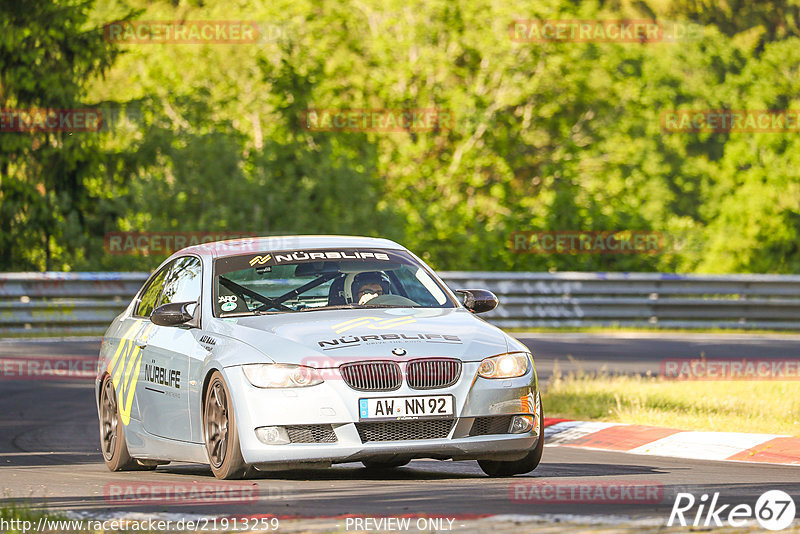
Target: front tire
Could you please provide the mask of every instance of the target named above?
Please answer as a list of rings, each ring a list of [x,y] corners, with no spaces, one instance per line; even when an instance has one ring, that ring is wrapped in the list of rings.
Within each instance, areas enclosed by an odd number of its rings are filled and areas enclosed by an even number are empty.
[[[542,458],[544,442],[543,411],[541,400],[539,402],[539,419],[540,431],[538,440],[536,445],[526,456],[519,460],[511,461],[478,460],[478,464],[485,474],[491,477],[507,477],[531,472],[538,466]]]
[[[99,423],[100,421],[100,449],[109,470],[113,472],[131,470],[150,470],[155,469],[157,465],[143,465],[130,456],[127,447],[123,425],[120,420],[116,393],[111,376],[106,375],[101,385]]]
[[[241,452],[232,399],[226,384],[220,372],[214,371],[205,394],[203,417],[204,438],[211,468],[215,477],[219,479],[240,479],[245,477],[248,472],[248,465],[244,462]]]

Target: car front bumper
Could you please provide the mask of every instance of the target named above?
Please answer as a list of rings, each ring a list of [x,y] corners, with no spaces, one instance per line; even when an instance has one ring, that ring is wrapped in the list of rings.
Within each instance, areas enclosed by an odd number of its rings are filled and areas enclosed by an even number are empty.
[[[405,383],[400,389],[389,392],[363,392],[352,389],[342,380],[328,374],[324,383],[306,388],[266,389],[256,388],[247,380],[240,366],[226,367],[224,373],[233,398],[237,430],[244,461],[262,469],[289,468],[304,464],[328,464],[374,459],[401,458],[405,459],[424,458],[463,460],[474,459],[515,460],[521,458],[535,447],[542,433],[535,368],[531,367],[526,375],[512,379],[486,379],[477,377],[478,362],[464,362],[460,380],[451,387],[424,391],[410,389]],[[358,429],[365,421],[359,419],[359,399],[370,397],[399,397],[448,394],[454,396],[454,415],[448,432],[426,440],[425,429],[430,427],[430,420],[407,421],[400,438],[395,434],[391,441],[362,439]],[[257,438],[255,429],[266,426],[301,427],[312,425],[332,430],[335,435],[335,442],[311,443],[265,444]],[[503,417],[510,420],[513,415],[530,415],[535,419],[532,431],[519,434],[503,433],[499,434],[470,435],[476,418]],[[415,424],[421,429],[419,435],[414,434]]]

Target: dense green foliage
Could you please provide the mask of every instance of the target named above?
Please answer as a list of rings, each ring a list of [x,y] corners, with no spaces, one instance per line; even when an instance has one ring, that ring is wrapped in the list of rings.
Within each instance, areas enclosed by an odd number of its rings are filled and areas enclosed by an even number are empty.
[[[2,108],[93,106],[125,110],[100,133],[0,133],[0,270],[150,269],[162,258],[108,255],[103,250],[103,234],[114,231],[221,230],[267,234],[338,233],[385,236],[400,241],[442,270],[599,270],[711,272],[800,272],[800,133],[665,133],[659,124],[662,111],[676,109],[800,109],[800,40],[798,0],[664,0],[618,1],[412,0],[323,1],[117,0],[90,5],[76,0],[40,0],[34,10],[0,3],[0,103]],[[513,42],[507,28],[513,19],[617,19],[626,17],[697,21],[701,25],[694,39],[659,43]],[[514,255],[508,244],[511,231],[651,229],[665,234],[665,251],[655,255]],[[256,44],[114,44],[103,40],[102,25],[127,17],[143,20],[251,20],[260,23],[263,37]],[[425,132],[318,132],[303,128],[303,113],[309,109],[445,109],[455,115],[454,127]]]
[[[66,267],[69,263],[81,261],[84,249],[92,247],[92,235],[103,231],[103,209],[115,210],[114,206],[105,207],[102,201],[104,185],[98,166],[104,152],[97,135],[77,135],[64,132],[5,132],[0,132],[0,269],[40,269],[46,266]],[[60,5],[49,2],[3,2],[0,6],[0,110],[42,108],[67,109],[83,107],[87,81],[107,68],[115,56],[99,33],[84,31],[92,2],[74,1]]]

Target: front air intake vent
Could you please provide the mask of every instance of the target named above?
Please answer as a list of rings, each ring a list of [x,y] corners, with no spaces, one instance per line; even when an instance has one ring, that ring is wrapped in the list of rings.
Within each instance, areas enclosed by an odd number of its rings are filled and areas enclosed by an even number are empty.
[[[396,421],[378,422],[367,422],[355,423],[358,433],[363,443],[381,441],[400,441],[411,440],[442,439],[447,438],[454,424],[454,419],[439,419],[435,420]]]
[[[373,361],[371,362],[360,362],[344,364],[340,366],[340,371],[343,379],[350,388],[360,391],[392,391],[400,388],[402,384],[402,374],[398,364],[390,361]]]
[[[468,436],[477,436],[499,434],[505,434],[509,433],[513,415],[505,415],[501,416],[496,416],[476,417],[470,431]]]
[[[318,425],[294,425],[286,426],[287,432],[292,443],[336,443],[337,439],[336,435],[331,425],[323,424]]]
[[[457,382],[460,377],[462,366],[461,361],[453,359],[439,358],[425,359],[413,360],[408,363],[406,372],[407,376],[407,382],[410,388],[418,390],[426,390],[450,387]]]

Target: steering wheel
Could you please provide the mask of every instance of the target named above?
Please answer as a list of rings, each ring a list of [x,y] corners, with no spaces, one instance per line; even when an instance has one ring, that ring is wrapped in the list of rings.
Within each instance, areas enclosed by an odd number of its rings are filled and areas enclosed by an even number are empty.
[[[367,307],[372,306],[391,305],[389,306],[419,306],[419,304],[412,300],[399,295],[385,294],[377,296],[366,303],[363,306]]]

